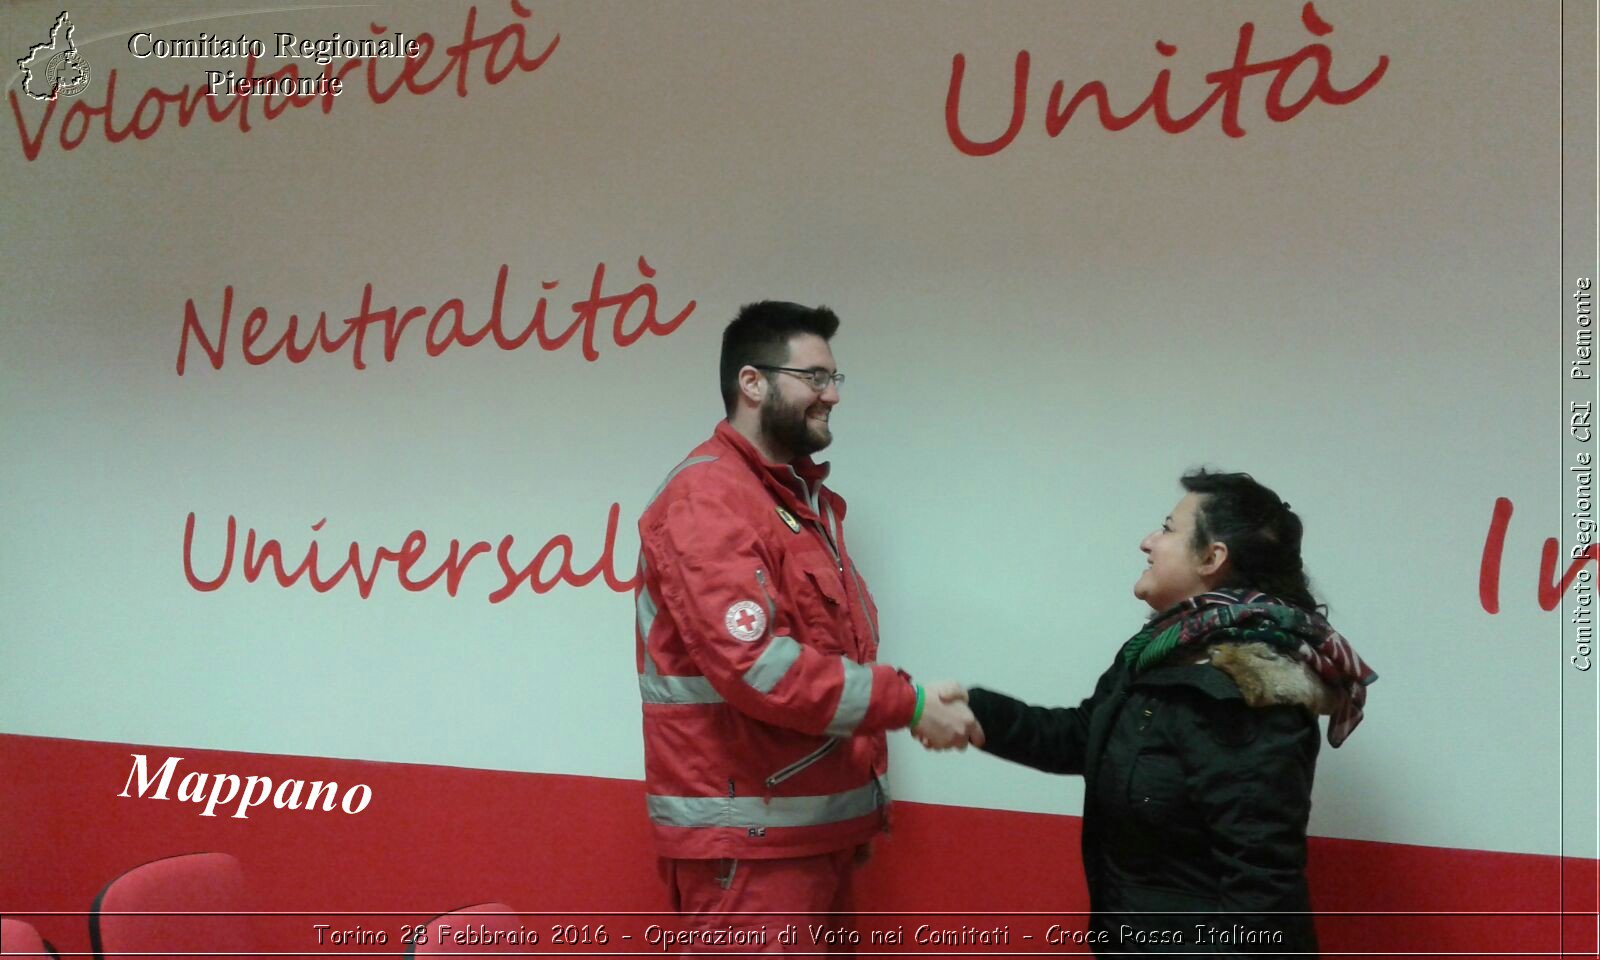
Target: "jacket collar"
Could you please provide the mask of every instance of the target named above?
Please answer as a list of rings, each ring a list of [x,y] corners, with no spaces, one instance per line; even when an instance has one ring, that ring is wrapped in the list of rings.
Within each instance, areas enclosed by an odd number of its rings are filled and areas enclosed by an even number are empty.
[[[1239,643],[1223,642],[1210,645],[1195,654],[1170,660],[1138,677],[1133,684],[1160,686],[1178,685],[1197,688],[1216,699],[1243,699],[1251,708],[1292,704],[1302,706],[1314,714],[1329,715],[1337,704],[1333,692],[1308,665],[1263,643]]]
[[[797,515],[809,520],[821,520],[813,502],[820,502],[823,482],[830,473],[830,463],[816,463],[809,455],[798,459],[791,464],[775,464],[766,460],[748,439],[741,434],[725,418],[716,425],[713,436],[738,455],[783,505]]]
[[[1253,707],[1290,704],[1302,706],[1314,714],[1328,715],[1334,712],[1338,702],[1334,692],[1309,665],[1264,643],[1220,643],[1210,646],[1208,663],[1232,679],[1246,703]]]

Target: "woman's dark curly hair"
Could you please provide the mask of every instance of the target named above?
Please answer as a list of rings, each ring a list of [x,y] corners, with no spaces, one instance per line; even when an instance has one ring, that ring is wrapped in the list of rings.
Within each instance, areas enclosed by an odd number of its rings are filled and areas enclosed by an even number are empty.
[[[1214,541],[1226,544],[1232,577],[1227,586],[1250,588],[1277,597],[1307,612],[1326,613],[1326,608],[1313,596],[1301,557],[1302,521],[1277,494],[1245,473],[1210,472],[1202,468],[1185,474],[1180,481],[1186,491],[1200,495],[1192,544],[1198,552]]]

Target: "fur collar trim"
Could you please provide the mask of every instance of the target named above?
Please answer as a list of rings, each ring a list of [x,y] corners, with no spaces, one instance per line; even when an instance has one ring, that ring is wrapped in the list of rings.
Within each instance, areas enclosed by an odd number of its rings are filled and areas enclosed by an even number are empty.
[[[1246,702],[1253,707],[1292,704],[1304,707],[1316,715],[1331,715],[1339,703],[1336,694],[1316,673],[1310,665],[1285,654],[1264,643],[1216,643],[1207,648],[1208,657],[1205,661],[1228,675],[1239,689]]]

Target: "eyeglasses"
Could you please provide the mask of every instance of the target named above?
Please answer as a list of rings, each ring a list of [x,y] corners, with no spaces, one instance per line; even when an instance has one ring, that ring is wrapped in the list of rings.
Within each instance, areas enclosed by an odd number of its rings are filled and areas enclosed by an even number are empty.
[[[791,374],[807,382],[817,391],[825,391],[830,385],[838,385],[843,383],[845,379],[845,374],[833,372],[820,367],[805,369],[751,364],[757,369],[765,371],[783,372]]]

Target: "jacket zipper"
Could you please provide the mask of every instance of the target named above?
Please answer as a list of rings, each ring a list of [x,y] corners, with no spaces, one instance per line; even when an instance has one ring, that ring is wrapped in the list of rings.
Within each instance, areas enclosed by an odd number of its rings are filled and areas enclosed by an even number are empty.
[[[768,776],[764,781],[766,789],[764,798],[765,802],[770,803],[773,788],[797,775],[826,756],[839,746],[840,738],[829,738],[822,746],[803,757]],[[758,567],[754,573],[766,605],[769,623],[774,623],[775,613],[772,600],[767,590],[764,570]],[[824,542],[834,554],[841,574],[844,572],[842,563],[838,559],[838,555],[824,529]],[[876,632],[874,627],[874,639],[876,643]]]
[[[770,802],[772,788],[795,776],[824,757],[838,747],[841,738],[831,737],[823,745],[809,754],[775,772],[766,778],[765,785],[767,789],[765,799]]]
[[[835,561],[836,568],[842,576],[844,570],[841,556],[834,541],[832,536],[828,531],[825,525],[819,521],[818,523],[824,544]]]
[[[758,568],[755,571],[755,577],[764,600],[768,623],[772,628],[776,629],[775,607],[767,590],[764,569]]]
[[[798,774],[824,757],[839,745],[839,738],[830,738],[820,748],[768,776],[764,782],[766,787],[765,800],[770,803],[772,789],[778,785]],[[755,575],[767,607],[769,624],[773,622],[774,614],[773,605],[770,595],[767,591],[764,569],[756,568]]]
[[[857,588],[858,601],[862,607],[863,613],[872,635],[875,649],[880,645],[876,623],[872,619],[866,600],[865,589],[852,562],[850,572]]]
[[[877,628],[871,617],[866,601],[865,589],[852,562],[849,572],[856,585],[857,599],[869,628],[875,649],[880,645]],[[835,544],[834,539],[824,520],[819,516],[818,526],[821,530],[825,544],[832,554],[842,581],[845,573],[845,567],[842,555]],[[830,506],[827,517],[834,517]]]

